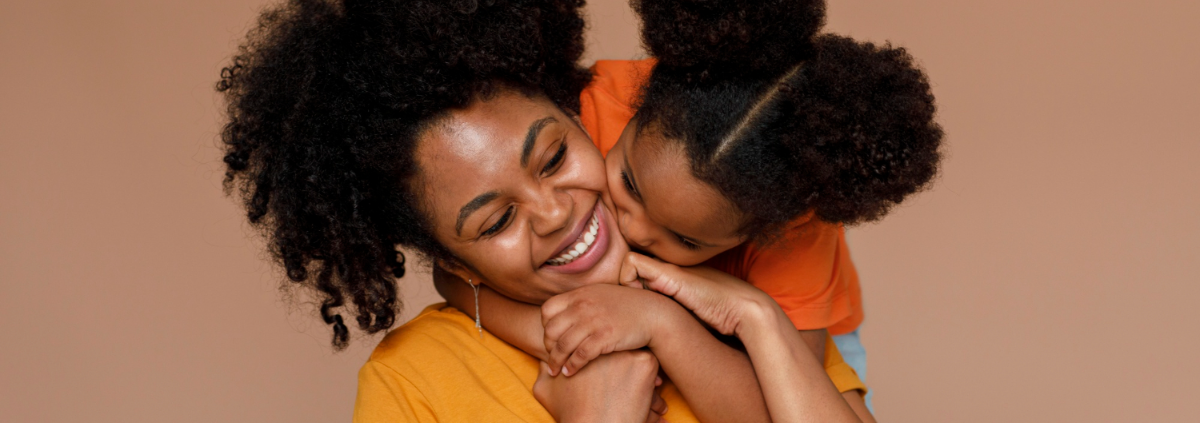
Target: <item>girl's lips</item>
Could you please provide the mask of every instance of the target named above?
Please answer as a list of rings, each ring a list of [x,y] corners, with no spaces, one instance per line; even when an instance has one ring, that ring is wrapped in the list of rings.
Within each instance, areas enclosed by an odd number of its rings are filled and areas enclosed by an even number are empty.
[[[606,222],[602,202],[597,201],[594,212],[599,225],[596,236],[596,240],[592,244],[585,252],[569,263],[556,266],[548,265],[542,266],[546,269],[568,274],[581,273],[591,269],[604,257],[609,247],[609,229]]]

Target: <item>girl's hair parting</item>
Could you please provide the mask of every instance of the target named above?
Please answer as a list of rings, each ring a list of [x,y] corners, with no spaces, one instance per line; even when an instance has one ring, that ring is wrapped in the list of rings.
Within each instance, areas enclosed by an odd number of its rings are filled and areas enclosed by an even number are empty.
[[[877,220],[911,194],[924,188],[937,173],[943,132],[935,120],[935,104],[926,75],[903,48],[862,42],[835,35],[815,35],[823,23],[823,1],[735,0],[636,0],[634,4],[643,21],[643,42],[658,61],[643,92],[637,115],[639,134],[651,129],[683,145],[695,176],[716,188],[739,208],[745,218],[740,232],[753,239],[766,240],[780,234],[788,222],[810,211],[823,221],[848,224]]]

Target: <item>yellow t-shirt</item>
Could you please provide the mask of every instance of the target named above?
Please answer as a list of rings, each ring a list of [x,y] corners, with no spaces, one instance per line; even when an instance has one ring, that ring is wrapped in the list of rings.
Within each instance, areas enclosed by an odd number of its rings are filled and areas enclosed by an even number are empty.
[[[353,421],[357,423],[390,422],[484,422],[553,422],[552,418],[533,396],[532,388],[538,374],[537,360],[485,331],[481,340],[470,317],[442,303],[430,306],[410,322],[392,331],[379,344],[359,373],[359,383]],[[845,364],[831,341],[827,339],[825,368],[841,392],[865,388],[849,366]],[[664,383],[661,395],[668,405],[667,420],[673,423],[697,422],[695,417],[677,389],[669,381]]]

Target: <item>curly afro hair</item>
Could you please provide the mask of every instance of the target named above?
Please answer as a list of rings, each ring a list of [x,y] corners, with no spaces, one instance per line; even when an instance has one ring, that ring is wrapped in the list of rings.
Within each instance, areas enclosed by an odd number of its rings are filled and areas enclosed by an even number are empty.
[[[698,79],[709,77],[743,77],[780,75],[788,66],[813,56],[810,40],[824,25],[825,3],[820,0],[632,0],[632,7],[642,18],[642,42],[657,60],[674,68],[694,71],[687,74]]]
[[[810,211],[824,221],[849,224],[876,220],[911,194],[924,188],[937,173],[943,132],[935,120],[935,103],[926,76],[904,49],[859,42],[835,35],[811,35],[822,25],[821,2],[762,0],[758,1],[638,0],[644,30],[643,41],[658,61],[645,87],[637,115],[639,132],[651,126],[673,141],[682,143],[694,175],[717,189],[739,208],[744,218],[741,234],[765,242],[780,234],[788,222]]]
[[[578,93],[590,81],[590,74],[576,64],[583,51],[581,0],[292,0],[265,11],[221,76],[216,88],[226,96],[228,121],[222,132],[227,191],[239,194],[251,223],[267,235],[270,251],[282,264],[290,281],[313,289],[321,302],[320,315],[332,329],[335,350],[347,346],[350,334],[340,312],[351,312],[361,330],[371,334],[390,328],[401,303],[396,294],[396,280],[405,274],[405,257],[395,246],[407,246],[428,258],[454,260],[432,237],[429,224],[417,209],[419,199],[406,189],[417,171],[412,157],[418,135],[433,121],[499,89],[516,89],[528,95],[544,95],[567,111],[578,112]]]

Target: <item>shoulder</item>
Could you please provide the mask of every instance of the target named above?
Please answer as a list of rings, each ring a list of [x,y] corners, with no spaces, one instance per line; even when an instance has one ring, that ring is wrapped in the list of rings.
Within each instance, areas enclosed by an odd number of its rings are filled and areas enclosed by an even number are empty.
[[[400,367],[414,357],[420,357],[420,362],[429,363],[431,357],[448,357],[440,353],[459,348],[471,340],[467,328],[474,332],[473,321],[463,313],[442,303],[429,306],[413,319],[400,327],[389,332],[372,353],[368,361],[383,364],[393,368]]]
[[[356,421],[369,422],[400,421],[461,421],[534,422],[551,421],[550,415],[537,403],[530,390],[537,376],[537,360],[486,332],[481,335],[474,326],[474,321],[455,309],[440,303],[427,308],[413,320],[394,330],[383,339],[359,372],[358,398],[356,402]]]
[[[809,212],[789,222],[778,236],[762,242],[756,241],[747,243],[747,257],[758,260],[785,261],[792,261],[800,257],[807,257],[812,258],[813,253],[831,253],[835,251],[839,240],[842,236],[842,225],[826,222],[816,217],[813,212]],[[817,257],[825,257],[829,254],[821,254]]]
[[[776,238],[765,243],[755,242],[748,243],[743,258],[749,282],[765,290],[769,287],[795,292],[799,290],[805,292],[811,289],[822,291],[837,279],[838,269],[849,264],[843,256],[843,230],[841,225],[825,222],[808,214],[789,223],[785,231]]]

